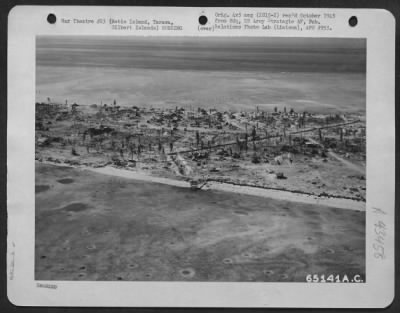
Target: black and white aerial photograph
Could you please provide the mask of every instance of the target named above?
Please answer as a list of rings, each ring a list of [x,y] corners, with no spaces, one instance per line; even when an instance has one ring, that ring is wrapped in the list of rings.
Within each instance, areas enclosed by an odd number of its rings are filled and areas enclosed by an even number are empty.
[[[35,164],[35,280],[68,281],[242,282],[366,282],[366,274],[366,40],[361,38],[118,36],[36,35]]]

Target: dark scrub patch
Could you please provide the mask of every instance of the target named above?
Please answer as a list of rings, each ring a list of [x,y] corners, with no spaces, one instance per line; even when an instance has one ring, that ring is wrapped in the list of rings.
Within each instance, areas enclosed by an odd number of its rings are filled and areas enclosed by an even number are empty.
[[[256,257],[253,253],[247,252],[246,252],[242,254],[243,257],[248,258],[256,258]]]
[[[50,186],[48,185],[35,185],[35,193],[40,193],[46,191],[50,189]]]
[[[233,260],[229,258],[225,258],[222,262],[225,264],[232,264],[233,262]]]
[[[63,178],[65,179],[60,179],[56,181],[60,183],[63,184],[70,184],[74,182],[74,180],[70,178]]]
[[[184,268],[186,269],[181,269],[179,272],[181,275],[182,276],[186,278],[190,278],[194,277],[195,273],[195,271],[191,268]]]
[[[264,270],[263,273],[268,276],[269,276],[275,273],[274,272],[273,270]]]
[[[95,250],[96,249],[96,245],[95,244],[91,244],[85,247],[89,250]]]
[[[64,210],[70,212],[77,212],[85,210],[88,208],[88,205],[83,203],[72,203],[62,208]]]

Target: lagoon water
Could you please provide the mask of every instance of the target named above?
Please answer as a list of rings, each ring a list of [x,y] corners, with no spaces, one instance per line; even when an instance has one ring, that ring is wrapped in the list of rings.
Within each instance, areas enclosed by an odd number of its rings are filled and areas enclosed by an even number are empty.
[[[285,38],[240,38],[136,37],[39,36],[37,40],[36,101],[46,101],[48,97],[55,102],[76,102],[80,104],[111,103],[114,99],[121,105],[164,107],[215,107],[221,110],[259,109],[271,110],[274,106],[321,112],[365,112],[366,85],[365,64],[365,41],[361,39]]]

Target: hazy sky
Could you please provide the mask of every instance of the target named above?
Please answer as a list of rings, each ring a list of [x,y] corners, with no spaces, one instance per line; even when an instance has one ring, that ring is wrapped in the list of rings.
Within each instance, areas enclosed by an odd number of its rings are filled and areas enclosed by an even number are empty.
[[[150,105],[164,107],[182,105],[231,108],[240,109],[257,106],[266,107],[281,105],[295,106],[303,108],[323,108],[331,110],[365,110],[365,87],[366,41],[361,39],[242,37],[148,37],[58,36],[40,36],[36,38],[37,48],[37,71],[36,75],[37,93],[37,101],[43,101],[48,97],[60,102],[67,100],[85,104],[104,102],[109,103],[115,99],[121,104],[132,105]]]

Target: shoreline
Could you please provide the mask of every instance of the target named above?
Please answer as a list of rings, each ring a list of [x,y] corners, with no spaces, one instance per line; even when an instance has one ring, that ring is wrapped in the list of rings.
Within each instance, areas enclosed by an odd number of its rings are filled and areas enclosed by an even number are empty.
[[[228,183],[212,181],[208,181],[202,190],[215,190],[233,193],[238,193],[242,194],[287,201],[297,202],[338,208],[357,211],[366,211],[366,203],[361,201],[351,200],[353,199],[327,197],[297,193],[296,192],[247,186],[242,186]],[[78,165],[80,166],[74,166],[43,161],[38,163],[40,163],[66,167],[70,167],[83,170],[88,170],[95,173],[123,178],[150,182],[164,184],[184,188],[190,188],[190,183],[186,181],[153,176],[144,172],[133,171],[106,166],[106,167],[93,168],[88,166]]]

